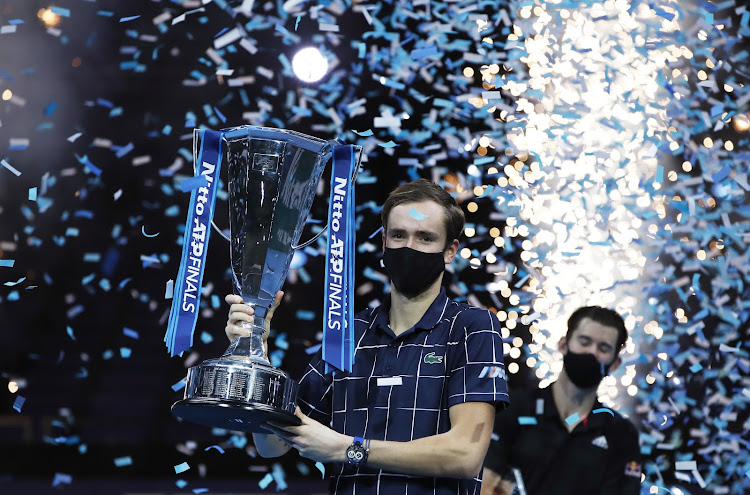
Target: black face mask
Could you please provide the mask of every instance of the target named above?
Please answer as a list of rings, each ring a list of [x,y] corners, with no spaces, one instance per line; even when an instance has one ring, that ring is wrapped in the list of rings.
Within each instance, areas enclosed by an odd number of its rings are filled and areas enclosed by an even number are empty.
[[[443,252],[427,253],[419,251],[406,247],[393,249],[385,247],[383,258],[384,267],[397,291],[406,297],[411,299],[422,293],[431,286],[445,269],[445,265]]]
[[[600,363],[593,354],[587,353],[575,353],[569,350],[564,356],[564,368],[567,375],[573,383],[575,385],[580,388],[591,388],[598,385],[604,377],[608,375],[611,364]]]

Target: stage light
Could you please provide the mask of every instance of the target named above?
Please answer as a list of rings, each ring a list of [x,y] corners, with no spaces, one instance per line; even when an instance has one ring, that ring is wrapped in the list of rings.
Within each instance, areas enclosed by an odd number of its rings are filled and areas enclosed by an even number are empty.
[[[750,117],[746,114],[738,114],[733,117],[732,122],[734,129],[738,132],[747,132],[750,128]]]
[[[328,70],[328,61],[322,53],[316,47],[308,47],[302,49],[295,54],[292,61],[292,67],[295,74],[300,80],[307,82],[314,82],[318,81],[324,77]]]
[[[11,99],[13,95],[11,90],[7,89],[2,94],[2,99],[5,101],[7,101]]]
[[[44,23],[45,27],[50,28],[56,27],[60,22],[61,16],[53,12],[49,7],[45,9],[40,9],[37,14],[39,19]]]

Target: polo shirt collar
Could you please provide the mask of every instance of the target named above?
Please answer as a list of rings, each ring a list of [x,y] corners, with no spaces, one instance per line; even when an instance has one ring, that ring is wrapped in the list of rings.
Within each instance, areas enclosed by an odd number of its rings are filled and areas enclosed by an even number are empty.
[[[542,391],[540,395],[544,400],[544,409],[543,414],[545,418],[558,420],[562,424],[564,424],[563,419],[559,417],[559,413],[557,409],[552,391],[552,385],[540,390]],[[606,412],[592,414],[595,410],[605,408],[597,399],[592,408],[592,413],[589,414],[585,426],[583,422],[576,426],[576,428],[580,427],[586,429],[597,428],[604,425],[610,415]]]
[[[410,329],[399,336],[404,335],[420,330],[432,330],[441,321],[448,298],[447,297],[445,287],[441,286],[440,291],[420,320]],[[389,312],[391,304],[391,296],[389,293],[379,308],[375,320],[375,326],[392,333],[392,331],[389,326]]]

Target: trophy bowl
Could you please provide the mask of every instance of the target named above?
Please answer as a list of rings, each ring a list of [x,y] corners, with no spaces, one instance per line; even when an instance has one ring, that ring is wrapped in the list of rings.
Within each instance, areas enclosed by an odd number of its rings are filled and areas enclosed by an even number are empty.
[[[249,432],[268,432],[260,427],[269,421],[290,425],[301,424],[295,414],[298,385],[287,373],[271,365],[264,349],[262,337],[266,327],[265,318],[286,278],[294,250],[315,241],[316,237],[299,247],[298,243],[324,169],[339,142],[324,140],[292,131],[246,125],[222,130],[223,160],[227,165],[229,200],[231,263],[234,292],[240,295],[245,303],[253,306],[255,314],[253,323],[241,322],[240,326],[250,329],[250,337],[235,337],[221,358],[209,359],[188,370],[184,398],[172,406],[172,413],[180,418],[207,426]],[[194,156],[197,161],[202,144],[200,130],[194,133]]]

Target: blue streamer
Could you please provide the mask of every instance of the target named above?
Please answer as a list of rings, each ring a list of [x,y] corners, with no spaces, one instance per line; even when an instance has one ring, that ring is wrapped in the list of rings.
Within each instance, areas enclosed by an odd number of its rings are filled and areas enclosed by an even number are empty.
[[[351,144],[334,147],[333,156],[333,168],[331,180],[331,193],[328,216],[329,233],[326,252],[326,274],[324,307],[323,358],[327,364],[339,370],[351,371],[354,351],[353,318],[351,303],[353,297],[354,273],[355,225],[354,190],[352,179],[356,164],[354,148]]]
[[[165,341],[171,356],[180,354],[192,346],[194,331],[200,305],[201,287],[207,250],[215,204],[222,153],[222,133],[215,131],[198,131],[202,139],[196,166],[199,174],[206,177],[207,186],[192,190],[189,210],[185,232],[181,261],[175,284],[175,288]]]

